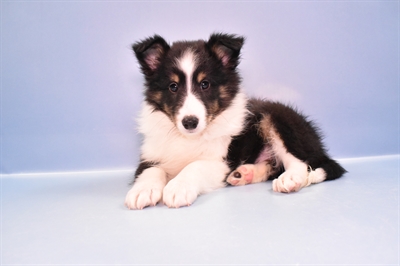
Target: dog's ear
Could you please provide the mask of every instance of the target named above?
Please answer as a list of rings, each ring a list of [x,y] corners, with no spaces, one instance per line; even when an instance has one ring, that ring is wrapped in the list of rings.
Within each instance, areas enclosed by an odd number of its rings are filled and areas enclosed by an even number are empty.
[[[245,41],[244,37],[239,36],[235,35],[218,33],[213,33],[210,37],[207,43],[208,46],[211,50],[214,55],[222,62],[223,66],[233,69],[235,69],[239,63],[240,51]]]
[[[162,37],[158,35],[154,35],[154,36],[138,42],[132,45],[132,47],[139,62],[141,66],[141,69],[144,75],[149,76],[153,74],[157,70],[160,65],[162,60],[170,48],[170,47],[167,43]]]

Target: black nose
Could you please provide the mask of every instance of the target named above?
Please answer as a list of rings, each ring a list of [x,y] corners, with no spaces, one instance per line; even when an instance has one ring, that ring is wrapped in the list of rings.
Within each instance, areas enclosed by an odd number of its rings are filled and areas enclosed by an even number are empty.
[[[190,130],[195,129],[197,126],[199,121],[197,117],[193,116],[185,116],[182,121],[182,125],[183,125],[185,129]]]

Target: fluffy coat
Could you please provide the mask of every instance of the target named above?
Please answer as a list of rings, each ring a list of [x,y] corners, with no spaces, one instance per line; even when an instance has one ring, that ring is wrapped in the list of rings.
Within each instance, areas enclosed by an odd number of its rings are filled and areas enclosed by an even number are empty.
[[[145,97],[139,120],[139,131],[144,137],[141,149],[141,161],[136,171],[133,186],[126,196],[125,205],[131,209],[142,209],[147,206],[155,205],[161,200],[169,207],[190,206],[199,195],[228,185],[242,185],[273,179],[273,190],[277,192],[294,192],[313,183],[336,179],[346,172],[340,165],[329,157],[321,140],[319,129],[306,117],[293,108],[280,103],[257,99],[248,99],[240,88],[240,76],[237,70],[244,38],[239,36],[226,34],[212,34],[208,40],[174,42],[171,46],[161,37],[157,35],[135,43],[133,49],[145,78]]]

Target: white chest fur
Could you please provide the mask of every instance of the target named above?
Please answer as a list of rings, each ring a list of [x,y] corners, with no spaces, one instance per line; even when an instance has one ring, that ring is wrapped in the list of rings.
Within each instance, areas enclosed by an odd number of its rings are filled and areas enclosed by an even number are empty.
[[[144,140],[141,149],[141,153],[142,159],[159,163],[159,166],[165,170],[170,178],[176,176],[186,165],[197,160],[213,160],[222,161],[227,154],[229,145],[233,136],[238,134],[242,131],[245,117],[247,113],[246,106],[247,99],[244,94],[238,93],[230,106],[213,120],[200,135],[192,138],[183,136],[176,127],[176,125],[163,113],[159,111],[154,111],[148,103],[144,103],[139,121],[139,132],[143,134]]]

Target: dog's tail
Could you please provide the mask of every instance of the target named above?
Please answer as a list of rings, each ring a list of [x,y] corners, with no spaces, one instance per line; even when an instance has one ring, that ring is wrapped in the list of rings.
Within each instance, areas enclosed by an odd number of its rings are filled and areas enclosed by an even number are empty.
[[[333,180],[339,178],[345,174],[347,172],[339,163],[332,159],[326,156],[323,160],[321,160],[315,168],[322,168],[326,174],[325,180]]]

